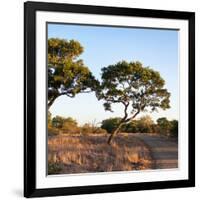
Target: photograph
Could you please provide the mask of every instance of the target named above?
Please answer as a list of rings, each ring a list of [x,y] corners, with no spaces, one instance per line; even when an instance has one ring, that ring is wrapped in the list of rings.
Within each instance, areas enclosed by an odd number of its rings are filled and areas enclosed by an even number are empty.
[[[179,165],[178,149],[179,133],[179,61],[179,33],[178,29],[130,27],[122,26],[99,25],[47,22],[46,27],[46,90],[46,101],[47,159],[47,175],[52,175],[113,172],[114,173],[129,171],[144,171],[178,169]]]
[[[127,7],[80,5],[64,3],[26,2],[24,6],[24,131],[24,197],[38,197],[131,191],[189,187],[195,187],[195,21],[195,13],[191,12]]]

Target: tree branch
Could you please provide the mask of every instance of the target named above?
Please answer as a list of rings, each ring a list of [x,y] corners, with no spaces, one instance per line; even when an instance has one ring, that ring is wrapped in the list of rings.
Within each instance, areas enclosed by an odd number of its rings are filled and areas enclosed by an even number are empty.
[[[91,91],[82,91],[79,93],[89,93],[93,91]]]
[[[138,110],[134,115],[130,117],[125,120],[126,123],[133,119],[140,113],[140,109],[138,109]]]
[[[58,96],[53,96],[48,102],[48,111],[52,105],[57,97]]]
[[[129,101],[126,105],[126,103],[123,103],[125,107],[124,109],[124,113],[125,115],[122,119],[121,121],[124,122],[128,116],[127,109],[128,111]]]
[[[106,101],[110,102],[111,103],[123,103],[123,104],[125,103],[121,100],[117,100],[112,97],[106,97],[108,98],[104,97]]]

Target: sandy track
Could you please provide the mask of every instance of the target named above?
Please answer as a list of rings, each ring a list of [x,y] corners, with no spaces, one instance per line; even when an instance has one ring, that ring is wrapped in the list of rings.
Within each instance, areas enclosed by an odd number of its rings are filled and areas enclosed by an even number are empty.
[[[150,148],[152,156],[155,161],[155,163],[154,168],[159,169],[165,169],[174,168],[178,168],[178,146],[177,142],[173,141],[172,139],[168,139],[164,137],[160,136],[151,135],[145,134],[140,134],[135,134],[135,138],[136,137],[142,140]]]

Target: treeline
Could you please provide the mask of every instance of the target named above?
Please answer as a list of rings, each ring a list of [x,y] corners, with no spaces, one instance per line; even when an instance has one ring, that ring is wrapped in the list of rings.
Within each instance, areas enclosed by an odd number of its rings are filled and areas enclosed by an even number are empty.
[[[132,133],[151,133],[160,134],[166,136],[174,137],[178,137],[178,121],[176,120],[171,120],[171,121],[164,117],[160,118],[157,119],[156,124],[149,115],[145,116],[144,116],[136,120],[132,120],[132,121],[122,126],[121,131],[121,132]],[[105,129],[108,133],[112,133],[116,128],[120,122],[121,118],[108,118],[110,119],[103,120],[102,123],[101,128]]]
[[[117,118],[112,118],[106,119],[101,122],[101,126],[98,126],[95,122],[91,123],[86,123],[82,126],[78,125],[77,121],[74,119],[70,117],[65,118],[60,116],[56,116],[52,118],[50,112],[48,112],[48,124],[49,134],[57,134],[61,133],[68,134],[85,134],[106,133],[112,133],[116,128],[120,122],[121,118],[115,117]],[[132,133],[150,133],[173,137],[178,137],[178,121],[176,120],[171,120],[171,121],[164,117],[162,118],[157,119],[156,124],[149,115],[140,118],[136,120],[132,120],[132,121],[122,126],[120,130],[121,132]]]
[[[95,122],[91,123],[85,123],[84,125],[80,126],[78,124],[76,120],[70,117],[65,118],[60,116],[56,116],[51,119],[50,113],[48,116],[48,125],[49,133],[52,134],[57,134],[61,133],[68,134],[89,134],[102,133],[106,133],[108,132],[104,129],[101,129],[103,128],[97,126]]]

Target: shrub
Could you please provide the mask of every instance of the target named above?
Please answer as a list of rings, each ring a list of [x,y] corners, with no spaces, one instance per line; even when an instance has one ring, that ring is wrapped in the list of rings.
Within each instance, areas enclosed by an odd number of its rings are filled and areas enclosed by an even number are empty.
[[[80,133],[80,129],[77,124],[76,120],[73,119],[69,117],[70,118],[67,118],[65,119],[63,124],[62,131],[64,133],[70,133],[74,134],[76,133]]]
[[[170,134],[171,137],[176,137],[177,139],[178,135],[178,121],[177,120],[173,120],[169,123],[171,123],[171,127]]]
[[[84,134],[91,134],[100,133],[98,134],[103,133],[107,133],[107,131],[106,130],[101,128],[102,127],[98,127],[88,123],[84,124],[81,128],[81,133]]]
[[[123,126],[122,129],[123,132],[131,133],[135,133],[139,132],[137,120],[134,120],[130,122]]]
[[[97,127],[94,133],[105,134],[108,132],[106,130],[99,127]]]
[[[108,133],[112,133],[117,127],[121,119],[122,118],[115,117],[117,118],[110,118],[102,121],[102,123],[101,128],[106,130]]]
[[[64,119],[64,118],[60,116],[57,116],[53,118],[52,121],[52,126],[55,128],[62,128],[63,127]]]
[[[58,174],[62,169],[62,165],[61,164],[57,162],[53,163],[54,162],[48,162],[48,172],[49,176],[51,174]]]
[[[166,119],[168,118],[159,118],[157,121],[157,122],[159,133],[167,136],[174,137],[178,137],[178,122],[179,121],[175,120],[170,121]]]

